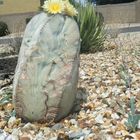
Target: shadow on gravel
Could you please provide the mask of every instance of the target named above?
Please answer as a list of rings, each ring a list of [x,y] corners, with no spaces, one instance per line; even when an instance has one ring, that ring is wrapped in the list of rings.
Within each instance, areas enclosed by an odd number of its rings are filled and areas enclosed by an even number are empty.
[[[6,57],[1,57],[0,60],[0,88],[2,88],[10,85],[11,84],[12,84],[14,73],[17,63],[18,56],[8,56]]]
[[[11,57],[6,57],[0,58],[0,75],[8,73],[6,74],[9,74],[14,73],[17,63],[17,61],[18,57],[16,56],[9,56]]]
[[[86,88],[79,87],[78,90],[76,97],[76,100],[72,109],[71,113],[79,112],[81,109],[81,105],[88,100],[87,99],[88,94],[86,90]]]

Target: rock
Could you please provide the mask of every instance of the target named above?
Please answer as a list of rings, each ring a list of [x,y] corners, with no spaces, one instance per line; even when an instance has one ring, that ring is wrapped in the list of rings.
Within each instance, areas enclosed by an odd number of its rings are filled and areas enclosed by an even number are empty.
[[[82,132],[87,136],[93,131],[89,129],[83,129]]]
[[[14,140],[12,139],[16,140],[18,139],[14,139],[11,135],[9,135],[4,139],[9,140]]]
[[[12,112],[13,108],[14,108],[13,105],[14,104],[8,103],[5,108],[5,110],[9,111],[7,112]]]
[[[9,139],[9,140],[19,140],[19,136],[18,135],[11,135],[11,139]],[[8,139],[7,140],[8,140]]]
[[[72,125],[76,125],[77,127],[78,123],[75,119],[71,119],[70,122]]]
[[[120,119],[119,115],[116,113],[114,113],[110,116],[115,120]]]
[[[34,124],[28,123],[24,125],[24,128],[23,126],[21,130],[27,132],[30,130],[35,130],[36,128],[36,126]]]
[[[22,136],[21,135],[20,140],[31,140],[30,137],[26,136]]]
[[[3,131],[1,131],[0,134],[0,140],[19,140],[19,139],[18,135],[13,134],[13,133],[10,135],[7,133]]]
[[[85,136],[85,135],[82,131],[79,131],[75,132],[71,132],[69,135],[69,137],[70,139],[79,138],[83,136]]]
[[[10,128],[14,126],[16,122],[16,117],[12,116],[12,118],[11,116],[8,122],[8,127],[10,127]]]
[[[1,130],[0,128],[0,134],[4,133],[3,132],[2,128]]]
[[[46,140],[46,138],[44,137],[42,132],[40,132],[35,136],[34,140]]]
[[[76,140],[84,140],[84,136],[83,136],[78,139],[73,139]]]
[[[140,121],[139,119],[137,128],[140,129]]]
[[[48,140],[58,140],[58,137],[53,137]]]
[[[2,57],[10,55],[14,55],[15,53],[15,51],[13,47],[9,46],[9,44],[0,44],[0,57]]]
[[[1,121],[0,124],[0,128],[4,128],[7,123],[6,121]]]
[[[99,77],[95,77],[94,80],[94,82],[101,82],[103,80]]]
[[[2,131],[0,134],[0,140],[4,140],[10,135]]]
[[[104,98],[102,99],[109,97],[110,93],[108,92],[104,92],[101,94],[101,98]]]
[[[82,70],[81,70],[79,74],[79,77],[84,80],[85,79],[87,79],[86,73]]]
[[[51,132],[51,128],[47,127],[45,127],[40,130],[43,130],[44,134],[46,135],[50,133]]]
[[[94,136],[94,134],[92,133],[88,135],[88,137],[87,135],[85,139],[88,140],[92,140]]]
[[[70,17],[62,15],[56,14],[58,15],[49,16],[45,13],[42,13],[32,18],[32,19],[27,26],[23,39],[19,55],[18,63],[16,69],[14,80],[13,98],[15,106],[16,114],[25,120],[34,121],[49,122],[53,120],[57,121],[67,116],[73,106],[74,101],[76,97],[79,68],[79,62],[80,40],[80,36],[78,26],[76,22]]]
[[[62,128],[64,126],[60,123],[55,124],[52,128],[54,130],[58,130]]]
[[[103,124],[104,123],[103,118],[103,117],[100,113],[95,119],[96,123]]]
[[[8,124],[8,126],[9,128],[16,127],[21,123],[21,119],[19,117],[17,120],[15,116],[13,116],[9,119]]]
[[[11,134],[14,140],[19,140],[19,134],[21,133],[19,129],[15,128],[17,129],[13,129],[13,130],[12,134]]]
[[[114,138],[113,137],[102,130],[99,134],[99,138],[97,139],[106,140],[113,140]]]
[[[61,131],[59,131],[58,135],[57,140],[68,140],[69,138],[69,137],[65,132]]]

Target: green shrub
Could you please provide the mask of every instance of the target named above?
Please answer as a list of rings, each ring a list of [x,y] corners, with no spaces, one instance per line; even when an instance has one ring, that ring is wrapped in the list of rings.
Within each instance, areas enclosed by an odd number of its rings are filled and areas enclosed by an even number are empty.
[[[30,17],[26,18],[26,24],[28,24],[32,18],[33,17]]]
[[[7,35],[11,32],[9,32],[7,24],[4,22],[0,21],[0,37],[3,36]]]
[[[93,5],[89,2],[83,5],[79,3],[77,3],[73,1],[71,1],[73,5],[77,8],[78,12],[78,16],[75,17],[75,21],[76,20],[78,24],[80,29],[81,40],[81,53],[92,53],[103,50],[103,44],[106,37],[105,31],[104,29],[103,16],[99,13],[96,12]]]

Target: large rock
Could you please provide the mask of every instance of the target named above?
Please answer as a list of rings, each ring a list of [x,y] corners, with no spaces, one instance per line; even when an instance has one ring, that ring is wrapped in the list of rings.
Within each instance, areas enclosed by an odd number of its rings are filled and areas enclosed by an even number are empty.
[[[70,111],[73,106],[74,101],[76,96],[77,88],[78,77],[79,59],[80,43],[80,39],[79,30],[77,24],[71,17],[59,15],[55,15],[49,16],[45,13],[41,13],[33,18],[27,26],[24,36],[19,55],[19,58],[14,79],[14,88],[13,99],[15,107],[16,112],[18,116],[26,120],[33,121],[43,121],[48,122],[53,120],[57,121],[66,116]]]

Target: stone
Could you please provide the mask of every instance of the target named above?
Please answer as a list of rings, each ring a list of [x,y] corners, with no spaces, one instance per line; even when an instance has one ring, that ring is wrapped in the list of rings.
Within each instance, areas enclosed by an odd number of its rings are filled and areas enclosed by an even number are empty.
[[[10,128],[14,126],[16,122],[16,118],[17,117],[14,116],[10,117],[10,118],[8,122],[8,127],[10,127]]]
[[[49,139],[51,140],[58,140],[58,137],[53,137],[51,138]]]
[[[140,121],[139,119],[137,128],[140,129]]]
[[[44,127],[40,129],[43,130],[44,134],[46,135],[50,133],[51,133],[51,128],[49,127]]]
[[[30,121],[47,122],[58,121],[63,118],[69,114],[73,106],[76,97],[79,69],[79,63],[80,41],[80,35],[78,26],[74,19],[70,17],[63,15],[58,14],[56,15],[48,15],[45,13],[41,13],[32,18],[26,28],[21,47],[19,54],[18,63],[16,69],[14,78],[13,91],[13,101],[15,108],[17,116],[25,120]]]
[[[3,140],[7,138],[8,136],[9,138],[9,134],[7,134],[7,133],[2,131],[0,134],[0,140]]]
[[[116,120],[120,119],[119,115],[117,113],[114,113],[110,116],[115,120]]]
[[[103,118],[104,117],[100,114],[96,116],[98,117],[95,118],[96,123],[103,124],[104,123]]]
[[[22,136],[21,135],[20,140],[32,140],[27,136]]]
[[[89,129],[83,129],[82,132],[87,136],[93,131]]]
[[[78,123],[75,119],[71,119],[70,122],[72,125],[76,125],[77,127]]]
[[[36,126],[34,124],[29,123],[25,124],[22,128],[22,131],[27,132],[31,130],[36,130]]]
[[[13,47],[9,46],[9,44],[0,44],[0,57],[4,57],[10,55],[14,55],[15,53],[15,51]]]
[[[58,130],[62,128],[63,126],[63,124],[62,123],[58,123],[53,126],[52,127],[53,130]]]
[[[85,136],[85,135],[82,131],[79,131],[75,132],[71,132],[69,135],[69,137],[70,139],[79,138],[83,136]]]
[[[46,138],[44,137],[42,132],[40,132],[35,136],[34,140],[46,140]]]

